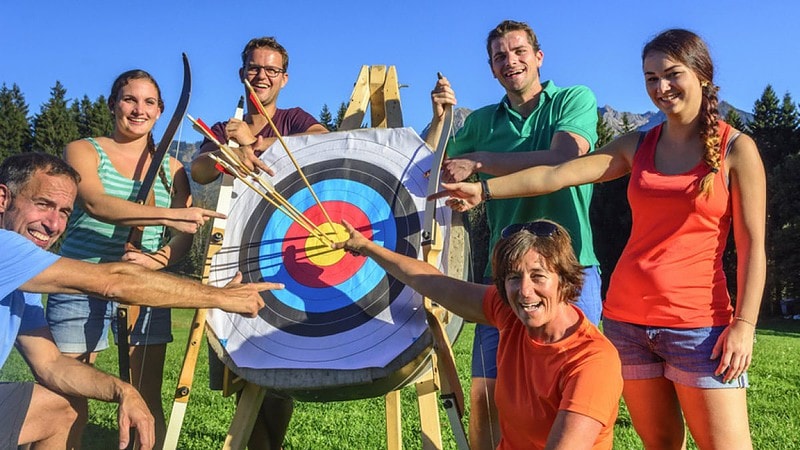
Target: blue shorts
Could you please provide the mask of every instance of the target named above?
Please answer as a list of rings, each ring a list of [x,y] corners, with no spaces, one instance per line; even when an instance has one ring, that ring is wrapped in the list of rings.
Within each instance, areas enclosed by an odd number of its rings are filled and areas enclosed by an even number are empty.
[[[472,355],[472,378],[497,378],[497,370],[496,361],[499,333],[495,327],[481,324],[476,324]],[[591,323],[598,325],[601,318],[602,307],[601,294],[601,278],[598,266],[589,266],[584,269],[584,283],[581,293],[576,304]],[[488,285],[492,280],[483,280]]]
[[[22,383],[0,383],[0,417],[3,417],[0,421],[0,449],[17,449],[20,433],[31,402],[34,384],[30,382]]]
[[[711,360],[710,355],[719,337],[726,327],[722,326],[688,329],[645,326],[616,321],[606,318],[603,323],[604,333],[618,350],[622,364],[623,380],[649,379],[663,377],[675,383],[702,389],[729,388],[741,388],[749,386],[746,372],[729,383],[723,383],[722,376],[713,375],[719,364],[719,358]]]
[[[116,303],[101,299],[80,294],[50,294],[47,301],[46,315],[50,329],[60,351],[66,353],[76,353],[97,352],[109,348],[108,333],[110,324],[116,338]],[[139,317],[130,337],[131,345],[150,345],[165,344],[172,341],[171,328],[171,309],[142,307]]]

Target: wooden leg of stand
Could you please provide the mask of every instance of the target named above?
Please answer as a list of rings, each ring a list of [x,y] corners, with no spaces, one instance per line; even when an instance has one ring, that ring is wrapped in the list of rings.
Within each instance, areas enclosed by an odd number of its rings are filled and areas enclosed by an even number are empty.
[[[247,383],[243,391],[240,399],[237,405],[236,410],[223,446],[223,450],[244,450],[246,446],[250,436],[261,405],[265,395],[265,389],[252,383]]]
[[[387,450],[402,450],[402,438],[401,415],[401,391],[390,391],[385,397],[386,413],[387,445]]]
[[[423,450],[427,450],[431,449],[442,450],[441,428],[439,420],[437,395],[438,391],[434,364],[434,369],[430,371],[421,379],[415,384],[417,392],[418,402],[420,413],[420,419],[422,435],[422,446]]]

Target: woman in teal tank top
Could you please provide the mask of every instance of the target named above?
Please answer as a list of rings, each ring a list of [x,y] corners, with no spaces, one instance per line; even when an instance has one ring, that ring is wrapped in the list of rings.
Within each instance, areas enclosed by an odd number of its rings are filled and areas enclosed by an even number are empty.
[[[82,139],[67,144],[64,157],[81,175],[74,212],[70,219],[61,251],[64,256],[90,261],[126,261],[158,271],[180,260],[191,246],[192,236],[208,219],[218,216],[216,212],[190,206],[191,200],[188,178],[181,163],[173,157],[165,157],[154,186],[155,206],[134,203],[155,148],[151,130],[164,109],[159,87],[151,75],[141,70],[133,70],[121,74],[113,84],[108,102],[114,121],[112,136]],[[78,295],[52,295],[48,301],[47,316],[56,342],[63,353],[93,365],[98,352],[108,347],[107,333],[116,307],[104,300]],[[169,309],[143,308],[131,336],[131,356],[132,384],[140,390],[156,420],[158,442],[156,448],[160,448],[166,429],[161,402],[162,375],[167,343],[171,341]],[[146,226],[142,241],[142,252],[125,252],[124,245],[132,226]]]

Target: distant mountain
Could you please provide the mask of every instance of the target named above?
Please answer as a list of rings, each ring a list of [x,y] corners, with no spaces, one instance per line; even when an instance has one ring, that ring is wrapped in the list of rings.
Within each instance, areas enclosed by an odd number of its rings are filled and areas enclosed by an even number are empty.
[[[659,111],[655,112],[649,111],[641,114],[617,111],[607,104],[605,106],[598,108],[600,114],[603,119],[617,135],[622,129],[622,116],[627,113],[628,122],[641,131],[646,131],[654,127],[664,121],[664,114]],[[749,124],[753,119],[753,115],[735,107],[722,100],[719,105],[720,116],[724,118],[731,109],[735,110],[740,116],[745,124]]]
[[[463,125],[466,118],[472,111],[471,109],[462,107],[456,107],[453,112],[453,123],[452,132],[454,133],[460,129]],[[430,127],[430,123],[428,123],[419,135],[424,138],[428,133]]]

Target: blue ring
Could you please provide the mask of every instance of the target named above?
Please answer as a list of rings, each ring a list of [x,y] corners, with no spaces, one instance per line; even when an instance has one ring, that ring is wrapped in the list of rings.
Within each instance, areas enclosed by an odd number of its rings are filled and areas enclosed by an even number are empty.
[[[375,288],[387,273],[371,259],[367,259],[363,267],[353,276],[336,286],[322,288],[310,287],[294,279],[284,268],[282,250],[289,227],[295,222],[284,214],[279,212],[271,215],[261,238],[262,244],[259,249],[262,278],[267,281],[279,281],[285,284],[285,289],[271,292],[277,299],[287,306],[296,310],[314,313],[323,313],[337,310],[352,304],[352,300],[362,298]],[[323,180],[312,185],[314,191],[322,202],[331,201],[341,201],[351,204],[363,212],[372,222],[373,240],[380,245],[394,251],[396,247],[397,230],[392,211],[384,198],[372,188],[363,184],[344,179]],[[316,203],[308,189],[304,188],[293,195],[287,200],[301,212],[313,207]]]

